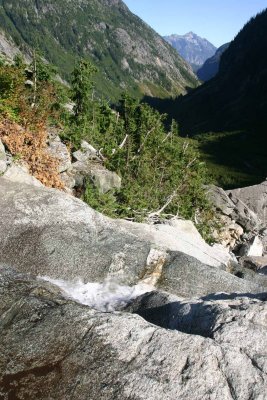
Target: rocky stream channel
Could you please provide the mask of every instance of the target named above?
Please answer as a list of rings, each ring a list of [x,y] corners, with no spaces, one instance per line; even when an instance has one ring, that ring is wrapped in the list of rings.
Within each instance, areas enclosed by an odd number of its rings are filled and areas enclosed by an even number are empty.
[[[95,211],[72,194],[82,182],[85,174],[90,174],[103,192],[111,185],[120,185],[119,179],[102,168],[89,168],[88,160],[95,150],[84,142],[82,151],[76,155],[75,166],[70,160],[58,138],[54,138],[50,147],[62,155],[61,172],[65,178],[67,192],[47,188],[30,175],[24,167],[12,162],[2,145],[0,149],[0,167],[3,174],[0,181],[0,399],[7,400],[11,399],[148,400],[265,400],[267,396],[267,232],[265,213],[267,202],[267,183],[228,192],[213,186],[208,188],[209,195],[223,223],[223,229],[214,233],[221,243],[211,246],[204,241],[192,222],[176,218],[157,224],[136,223],[123,220],[113,220]]]

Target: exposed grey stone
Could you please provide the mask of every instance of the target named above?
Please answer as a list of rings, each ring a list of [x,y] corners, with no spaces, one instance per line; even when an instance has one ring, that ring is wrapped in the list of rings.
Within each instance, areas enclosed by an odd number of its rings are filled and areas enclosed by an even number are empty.
[[[85,152],[81,150],[78,150],[74,152],[73,155],[74,160],[78,161],[79,162],[83,162],[81,163],[87,162],[90,157],[89,158],[87,152]]]
[[[258,232],[262,226],[262,222],[256,214],[241,200],[230,191],[226,192],[222,189],[211,184],[207,189],[207,193],[208,197],[211,202],[219,212],[218,219],[222,226],[220,229],[214,230],[213,235],[215,240],[219,241],[223,245],[231,250],[236,249],[236,244],[240,245],[245,237],[247,233]]]
[[[5,55],[5,59],[6,58],[11,61],[12,60],[13,60],[16,55],[22,55],[20,50],[10,36],[7,37],[4,32],[4,30],[1,30],[0,35],[0,53]],[[28,62],[30,58],[25,55],[27,59]]]
[[[3,176],[3,178],[4,178],[11,182],[22,184],[22,186],[27,185],[29,185],[37,187],[43,187],[43,184],[33,176],[29,174],[28,170],[26,166],[20,165],[12,164],[6,171]]]
[[[37,399],[122,400],[130,399],[163,400],[209,400],[214,399],[233,400],[265,400],[267,385],[267,368],[266,303],[263,299],[221,295],[216,295],[212,298],[183,302],[168,299],[154,302],[157,307],[156,316],[165,318],[175,331],[163,329],[145,321],[137,315],[122,312],[112,313],[99,312],[66,299],[55,286],[7,271],[2,270],[0,276],[0,397],[4,399],[17,398]],[[141,307],[151,315],[155,309]]]
[[[267,286],[267,282],[265,278],[258,276],[251,271],[243,271],[242,274],[238,273],[240,268],[236,268],[235,264],[231,265],[227,270],[219,270],[213,267],[203,264],[189,255],[177,252],[174,252],[169,255],[169,259],[165,264],[156,287],[161,290],[176,294],[180,296],[187,297],[202,296],[207,294],[221,291],[226,292],[251,292],[258,293],[266,290]]]
[[[231,217],[247,231],[257,231],[259,230],[261,226],[261,222],[257,216],[244,202],[239,199],[235,197],[231,197],[231,199],[235,205],[235,208],[231,215]]]
[[[81,149],[73,153],[73,158],[78,161],[83,162],[87,162],[94,159],[99,159],[97,155],[97,150],[92,146],[90,144],[83,140],[81,143]]]
[[[0,141],[0,174],[2,174],[6,171],[7,167],[7,158],[4,145],[3,144],[1,140]]]
[[[63,106],[64,109],[69,112],[69,113],[74,115],[73,109],[75,104],[72,102],[67,102],[69,103],[65,103]]]
[[[0,160],[4,160],[5,162],[6,158],[6,155],[5,148],[0,138]]]
[[[60,174],[60,178],[65,187],[66,188],[71,190],[75,187],[76,181],[75,183],[75,179],[65,172],[64,172]]]
[[[244,256],[239,259],[240,264],[246,267],[247,268],[252,269],[252,270],[257,272],[262,273],[263,269],[265,270],[267,266],[267,258],[266,256],[262,257],[256,256]]]
[[[243,245],[240,250],[239,253],[240,256],[256,256],[261,257],[263,254],[263,244],[259,236],[254,236],[250,241],[244,244]]]
[[[100,193],[106,193],[113,189],[120,189],[121,185],[121,177],[120,177],[114,172],[110,171],[106,169],[101,169],[93,168],[91,171],[91,176],[95,187],[97,187]]]
[[[97,151],[94,147],[84,140],[82,140],[81,143],[81,149],[85,152],[90,152],[92,154],[97,155]]]
[[[137,314],[141,316],[146,320],[158,326],[169,329],[182,331],[188,334],[195,334],[207,337],[214,338],[215,334],[224,330],[224,325],[233,321],[238,325],[245,317],[245,323],[242,327],[246,330],[246,325],[249,325],[249,320],[255,318],[250,314],[258,308],[261,314],[256,316],[259,321],[254,320],[255,324],[261,320],[263,321],[263,326],[267,325],[266,315],[267,309],[267,293],[261,293],[256,295],[238,294],[216,293],[197,299],[183,299],[165,292],[153,291],[142,295],[134,299],[128,305],[120,307],[125,311]],[[233,338],[232,341],[236,340],[238,338]]]
[[[47,149],[48,153],[54,157],[59,160],[59,164],[58,171],[61,173],[67,170],[71,165],[71,158],[70,153],[66,145],[61,142],[59,137],[58,136],[51,140],[49,141],[49,145]]]
[[[233,198],[231,199],[237,198],[243,201],[258,217],[262,221],[264,226],[267,226],[267,181],[265,181],[260,184],[242,188],[231,190],[226,192]]]
[[[0,175],[1,175],[5,172],[7,168],[7,164],[6,161],[2,160],[0,160]]]
[[[168,294],[154,292],[143,295],[132,302],[132,304],[126,308],[127,311],[137,313],[148,321],[154,324],[165,328],[178,330],[186,333],[190,335],[193,334],[211,338],[218,344],[226,343],[231,347],[237,346],[242,353],[246,355],[257,368],[266,376],[267,361],[265,348],[267,316],[267,292],[257,296],[228,294],[214,294],[198,300],[182,300]],[[260,395],[266,394],[267,386]],[[245,371],[241,368],[239,375]]]
[[[67,173],[70,177],[74,179],[75,183],[74,187],[80,187],[84,186],[85,181],[86,177],[89,173],[90,175],[90,170],[87,165],[80,161],[73,162]]]
[[[85,281],[97,282],[102,281],[107,277],[113,277],[123,283],[130,285],[143,281],[155,285],[178,295],[203,295],[216,291],[258,292],[263,290],[259,284],[240,279],[223,270],[231,267],[231,256],[221,248],[208,246],[192,226],[182,221],[176,221],[175,226],[165,225],[152,225],[133,223],[122,220],[113,220],[98,213],[76,198],[54,189],[40,188],[12,182],[0,177],[0,207],[2,214],[0,221],[0,262],[11,265],[20,271],[37,275],[46,275],[52,278],[70,280],[79,277]]]
[[[242,263],[242,262],[239,258],[239,262],[238,264],[234,264],[231,268],[231,273],[241,279],[244,280],[252,282],[255,284],[260,285],[263,289],[263,291],[266,291],[267,287],[267,278],[263,272],[259,273],[251,268],[251,266],[247,264]]]
[[[267,228],[262,229],[259,233],[259,234],[263,244],[263,253],[264,257],[266,255],[267,257]]]
[[[86,181],[87,180],[91,181],[98,189],[100,193],[105,193],[113,189],[119,189],[121,186],[121,178],[114,172],[112,172],[104,168],[102,164],[93,162],[87,159],[87,161],[77,161],[73,163],[71,167],[68,171],[68,175],[72,177],[75,181],[75,187],[83,187]]]
[[[228,216],[232,213],[235,207],[235,205],[230,199],[226,193],[223,189],[214,185],[209,185],[206,192],[208,197],[212,204],[224,214]]]
[[[120,224],[124,226],[127,231],[129,230],[145,240],[152,237],[152,241],[157,244],[157,246],[174,251],[178,251],[190,255],[205,264],[217,267],[221,267],[222,265],[227,266],[232,263],[232,256],[220,245],[209,246],[203,239],[192,222],[190,221],[174,218],[163,224],[158,224],[154,225],[144,224],[130,223],[126,221],[120,221]]]

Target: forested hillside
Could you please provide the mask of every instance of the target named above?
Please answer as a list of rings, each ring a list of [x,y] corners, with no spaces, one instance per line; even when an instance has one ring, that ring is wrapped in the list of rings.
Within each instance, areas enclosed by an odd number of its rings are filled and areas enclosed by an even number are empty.
[[[11,37],[19,48],[28,53],[36,49],[51,63],[58,67],[60,75],[65,79],[69,79],[76,57],[86,57],[97,66],[99,73],[96,78],[96,89],[99,94],[113,100],[118,98],[121,92],[126,89],[133,94],[140,96],[144,94],[163,97],[185,93],[187,87],[197,87],[198,81],[191,68],[177,53],[172,47],[138,17],[131,13],[124,3],[120,0],[56,0],[0,0],[0,26],[6,36]]]
[[[267,105],[267,43],[266,39],[267,33],[267,10],[252,19],[245,26],[222,56],[220,66],[219,72],[216,78],[200,87],[182,99],[180,97],[174,105],[175,112],[183,130],[189,131],[192,133],[200,133],[204,131],[230,129],[244,129],[254,131],[259,130],[266,136],[265,131],[267,124],[267,115],[266,111]]]
[[[187,96],[162,101],[153,99],[146,99],[163,112],[166,112],[179,123],[180,131],[183,135],[193,136],[199,140],[202,150],[211,164],[211,169],[215,171],[218,167],[219,184],[230,187],[246,185],[262,181],[267,175],[266,159],[267,155],[267,67],[267,12],[266,10],[249,21],[231,43],[228,49],[223,53],[218,74],[212,79],[191,92]]]
[[[197,75],[201,81],[207,81],[213,78],[218,73],[219,69],[220,62],[222,55],[227,49],[229,47],[230,43],[226,43],[218,48],[214,56],[208,58],[202,66],[202,67],[198,69],[197,74]]]

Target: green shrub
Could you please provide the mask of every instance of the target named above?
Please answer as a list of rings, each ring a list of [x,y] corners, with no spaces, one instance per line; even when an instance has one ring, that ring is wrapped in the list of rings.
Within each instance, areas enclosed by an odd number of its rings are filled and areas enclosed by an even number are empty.
[[[112,195],[100,195],[89,182],[83,199],[96,209],[109,215],[127,218],[140,221],[152,216],[178,216],[195,220],[196,216],[200,226],[204,232],[207,226],[206,217],[209,213],[210,207],[205,195],[204,186],[208,180],[206,166],[199,158],[197,150],[192,146],[190,141],[179,137],[177,124],[173,121],[168,133],[164,127],[165,115],[160,114],[149,106],[125,94],[122,98],[116,112],[106,102],[92,100],[92,83],[86,88],[76,83],[90,81],[92,68],[88,63],[86,68],[76,70],[75,82],[73,86],[73,99],[79,99],[80,107],[75,107],[75,114],[71,122],[69,137],[76,142],[80,139],[86,139],[96,148],[101,150],[101,154],[107,168],[114,171],[122,177],[122,188]]]

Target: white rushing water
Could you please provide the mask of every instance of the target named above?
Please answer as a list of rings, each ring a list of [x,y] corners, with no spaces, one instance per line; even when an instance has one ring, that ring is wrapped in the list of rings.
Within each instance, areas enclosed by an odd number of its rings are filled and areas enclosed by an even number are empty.
[[[131,287],[119,285],[116,281],[107,279],[102,283],[83,283],[81,279],[79,279],[72,281],[67,281],[59,279],[55,279],[45,276],[39,276],[39,278],[49,282],[58,286],[64,291],[67,296],[82,304],[87,305],[100,311],[110,312],[127,305],[132,300],[145,293],[152,291],[155,287],[141,283]]]

